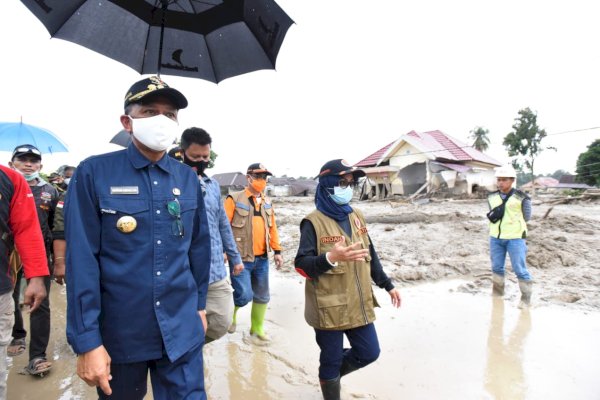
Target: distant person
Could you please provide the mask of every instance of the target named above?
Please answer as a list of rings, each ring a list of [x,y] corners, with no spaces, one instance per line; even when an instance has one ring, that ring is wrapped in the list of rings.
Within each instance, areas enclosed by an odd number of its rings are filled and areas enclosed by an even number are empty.
[[[46,296],[45,279],[49,274],[48,266],[43,238],[40,225],[32,222],[38,218],[35,204],[31,190],[24,177],[16,171],[0,164],[0,400],[6,400],[6,385],[8,373],[7,366],[7,348],[11,340],[15,307],[13,296],[15,272],[13,268],[21,267],[28,282],[24,295],[24,304],[29,305],[32,313],[37,310]]]
[[[248,167],[246,176],[248,184],[244,190],[229,194],[226,198],[224,207],[232,227],[233,235],[243,262],[243,268],[238,265],[231,267],[232,282],[234,289],[234,314],[229,333],[235,332],[237,324],[237,310],[252,301],[250,334],[255,336],[261,340],[268,340],[264,327],[264,320],[268,303],[270,299],[269,278],[269,253],[274,250],[274,260],[277,270],[283,266],[283,260],[274,210],[270,199],[263,194],[267,183],[267,177],[273,175],[261,163],[254,163]]]
[[[70,181],[76,170],[76,167],[72,166],[66,166],[63,171],[62,175],[64,184],[67,186],[69,185]]]
[[[66,195],[66,191],[60,194],[56,208],[52,233],[53,237],[53,267],[54,265],[53,275],[55,282],[60,285],[64,284],[66,265],[66,243],[64,229],[64,207]]]
[[[219,183],[205,174],[209,165],[212,145],[212,138],[205,130],[195,127],[184,130],[181,137],[180,148],[176,148],[169,152],[174,158],[179,159],[195,171],[205,193],[204,198],[210,231],[211,243],[211,265],[206,307],[206,314],[208,325],[206,336],[207,343],[220,338],[226,334],[233,317],[233,291],[225,261],[224,252],[236,270],[242,271],[244,267],[233,236],[230,224],[224,209]]]
[[[341,388],[340,381],[341,377],[373,362],[379,357],[380,349],[376,330],[373,322],[376,318],[374,308],[378,305],[373,293],[371,281],[387,291],[394,307],[400,307],[401,299],[399,292],[385,273],[368,233],[363,213],[349,205],[353,195],[353,189],[359,178],[365,175],[364,171],[353,168],[345,160],[337,159],[326,162],[321,169],[315,199],[316,209],[303,219],[300,226],[301,237],[295,261],[296,270],[307,279],[305,286],[305,320],[315,331],[316,341],[320,349],[319,379],[324,400],[339,400]],[[350,344],[350,348],[344,348],[344,335]]]
[[[9,165],[23,176],[27,182],[33,195],[37,211],[37,216],[36,220],[41,229],[44,240],[46,258],[52,275],[52,251],[53,241],[52,230],[55,211],[59,196],[58,191],[50,184],[41,178],[40,173],[42,166],[42,154],[34,145],[24,144],[15,148]],[[51,314],[49,296],[51,280],[50,276],[44,277],[45,290],[48,295],[42,302],[38,309],[30,314],[30,335],[29,362],[25,370],[28,374],[42,376],[50,371],[52,364],[48,359],[46,351],[49,343],[51,324]],[[12,333],[13,338],[7,350],[8,355],[14,357],[19,355],[25,351],[27,331],[25,330],[23,318],[19,305],[21,281],[24,272],[20,269],[16,276],[15,288],[13,294],[15,305],[15,322]]]
[[[49,175],[48,176],[48,182],[53,185],[58,192],[61,193],[65,191],[64,179],[63,176],[56,172],[54,172]]]
[[[518,279],[521,296],[519,308],[529,307],[532,293],[532,279],[526,265],[527,247],[526,243],[527,231],[527,224],[532,214],[532,207],[530,198],[523,192],[513,187],[516,177],[516,172],[511,165],[496,168],[496,174],[498,191],[492,192],[488,197],[489,211],[487,215],[489,220],[490,252],[492,271],[493,294],[503,296],[505,284],[505,269],[506,253],[510,257],[512,268]]]
[[[153,398],[157,400],[184,399],[205,400],[202,347],[206,328],[205,308],[210,268],[210,238],[202,191],[196,175],[191,169],[168,156],[166,150],[179,134],[178,113],[188,105],[186,97],[155,76],[135,82],[125,95],[124,113],[120,118],[123,128],[132,134],[132,143],[124,150],[91,157],[81,162],[69,186],[64,210],[67,251],[66,271],[67,303],[67,339],[78,355],[77,373],[89,386],[96,386],[100,399],[143,399],[147,392],[148,371],[152,385]]]

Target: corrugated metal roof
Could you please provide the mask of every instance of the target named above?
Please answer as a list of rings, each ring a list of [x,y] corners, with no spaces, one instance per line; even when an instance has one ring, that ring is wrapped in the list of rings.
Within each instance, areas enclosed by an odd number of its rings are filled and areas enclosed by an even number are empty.
[[[387,151],[396,141],[394,141],[385,146],[374,153],[365,158],[354,165],[356,167],[369,167],[378,165],[382,161],[380,161]]]
[[[439,130],[424,132],[417,132],[413,130],[402,136],[396,141],[392,142],[355,164],[356,167],[369,167],[376,166],[386,160],[390,152],[394,152],[402,142],[407,142],[429,158],[434,160],[455,161],[475,161],[497,166],[503,165],[502,163],[459,140]]]
[[[215,174],[210,177],[217,181],[221,187],[240,186],[246,186],[247,182],[246,175],[239,172],[232,172],[228,173]]]

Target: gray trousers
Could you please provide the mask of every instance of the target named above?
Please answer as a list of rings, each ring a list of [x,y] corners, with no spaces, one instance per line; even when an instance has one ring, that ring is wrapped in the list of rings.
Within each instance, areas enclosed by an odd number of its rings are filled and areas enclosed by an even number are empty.
[[[6,358],[7,358],[7,348],[12,339],[12,331],[14,323],[14,303],[12,295],[12,291],[4,294],[0,295],[0,400],[6,400],[7,390],[7,380],[8,374]]]
[[[213,340],[218,339],[225,335],[232,321],[234,305],[233,302],[233,290],[228,277],[221,280],[211,283],[208,287],[206,307],[206,314],[208,326],[206,336]]]

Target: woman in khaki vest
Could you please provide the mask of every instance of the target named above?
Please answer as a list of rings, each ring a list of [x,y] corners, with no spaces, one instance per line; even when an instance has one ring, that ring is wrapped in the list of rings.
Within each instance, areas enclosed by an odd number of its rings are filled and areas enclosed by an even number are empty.
[[[369,237],[364,217],[360,211],[349,206],[357,179],[365,175],[364,171],[353,168],[344,160],[338,159],[328,162],[321,168],[315,201],[316,209],[302,220],[300,245],[295,261],[296,270],[307,279],[305,287],[305,319],[315,330],[317,343],[321,349],[319,373],[321,389],[325,400],[340,400],[340,377],[369,364],[377,359],[380,353],[379,343],[373,322],[375,318],[374,307],[378,305],[373,294],[371,280],[388,292],[395,307],[400,307],[400,294],[384,271]],[[347,349],[342,348],[345,334],[351,347]]]

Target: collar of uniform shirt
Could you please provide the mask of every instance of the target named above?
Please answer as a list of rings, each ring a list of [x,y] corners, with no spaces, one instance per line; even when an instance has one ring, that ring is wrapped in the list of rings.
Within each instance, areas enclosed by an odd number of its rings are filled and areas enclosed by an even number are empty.
[[[151,164],[151,161],[146,158],[142,154],[132,142],[126,149],[129,158],[133,166],[137,169],[141,169],[146,167]],[[169,173],[173,173],[172,166],[173,168],[173,163],[177,162],[165,153],[161,159],[154,164]]]

